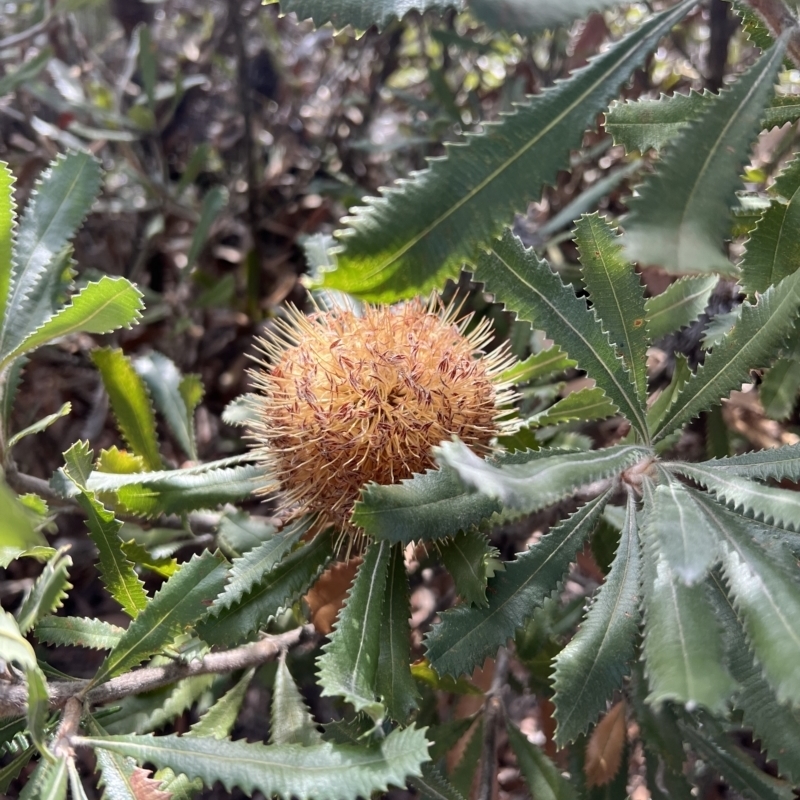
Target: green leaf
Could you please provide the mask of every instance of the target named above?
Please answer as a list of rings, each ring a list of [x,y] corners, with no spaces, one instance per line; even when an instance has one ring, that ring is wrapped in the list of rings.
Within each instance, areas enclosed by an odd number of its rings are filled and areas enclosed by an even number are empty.
[[[228,202],[228,190],[223,186],[214,186],[206,192],[202,201],[199,218],[187,255],[187,261],[185,269],[191,269],[199,256],[211,232],[211,228]]]
[[[638,462],[653,457],[648,449],[631,445],[618,445],[596,451],[578,452],[565,452],[541,450],[522,454],[516,462],[496,465],[477,456],[463,442],[442,442],[435,452],[438,460],[458,473],[462,481],[477,492],[500,500],[504,506],[526,513],[542,509],[573,493],[576,488],[616,474]]]
[[[100,775],[100,784],[105,789],[104,798],[116,800],[137,800],[136,788],[132,781],[132,777],[136,767],[135,763],[131,760],[103,749],[97,748],[95,754]],[[102,735],[106,735],[103,730]]]
[[[122,525],[111,512],[107,510],[85,486],[90,474],[92,455],[86,442],[77,442],[65,454],[66,464],[64,474],[78,489],[77,501],[87,515],[87,524],[91,538],[99,552],[99,570],[105,587],[128,614],[134,619],[147,604],[148,598],[132,564],[124,554],[118,533]]]
[[[467,490],[454,470],[444,469],[429,470],[393,485],[387,486],[371,483],[362,488],[361,498],[355,505],[352,522],[362,528],[370,536],[393,543],[404,543],[441,539],[458,533],[491,518],[501,508],[498,500]]]
[[[68,571],[72,564],[71,558],[62,549],[51,559],[47,563],[29,593],[25,598],[17,614],[17,622],[22,633],[28,632],[42,617],[53,612],[62,606],[69,590],[73,588],[68,579]]]
[[[639,623],[641,557],[637,532],[635,498],[629,493],[625,519],[618,548],[610,569],[576,635],[555,658],[553,680],[557,743],[561,746],[574,740],[595,722],[615,690],[619,688],[633,658]]]
[[[92,680],[93,684],[101,683],[138,665],[164,648],[208,611],[206,603],[220,591],[224,582],[227,564],[221,556],[206,551],[185,563],[169,580],[165,582],[146,607],[131,623],[119,641],[107,656]]]
[[[637,30],[568,79],[527,100],[498,124],[486,124],[486,133],[447,146],[446,157],[431,162],[431,166],[355,211],[348,230],[341,231],[337,270],[325,274],[325,284],[373,301],[389,301],[425,292],[458,275],[464,261],[473,259],[481,246],[510,222],[513,213],[539,197],[545,185],[554,181],[559,169],[568,168],[570,151],[579,147],[584,131],[595,126],[596,117],[659,40],[695,3],[689,0],[649,19]]]
[[[705,276],[683,277],[674,282],[661,294],[648,299],[645,303],[648,332],[651,340],[655,340],[689,325],[699,317],[705,309],[711,294],[719,279],[714,275]]]
[[[44,323],[45,319],[31,313],[38,305],[39,297],[51,294],[54,283],[60,281],[62,262],[58,257],[86,216],[100,187],[101,171],[98,160],[86,153],[72,153],[68,155],[59,155],[37,181],[34,192],[21,220],[17,234],[7,302],[0,330],[0,354],[5,362],[7,356]]]
[[[311,18],[317,27],[331,22],[336,31],[350,25],[357,31],[364,31],[375,24],[381,30],[393,19],[400,19],[411,10],[416,10],[421,13],[430,10],[442,11],[448,8],[463,9],[463,0],[369,0],[365,2],[361,0],[280,0],[281,12],[295,12],[299,19]]]
[[[205,738],[166,736],[139,736],[91,737],[80,742],[135,758],[140,763],[148,762],[199,778],[209,787],[218,780],[229,793],[235,785],[250,795],[257,789],[267,796],[277,795],[287,800],[291,797],[305,800],[341,800],[344,786],[348,797],[368,797],[374,792],[386,790],[389,785],[404,786],[408,775],[420,775],[420,766],[428,757],[424,729],[408,728],[391,732],[384,740],[371,746],[344,745],[327,742],[314,746],[286,745],[267,746],[239,741],[234,742]]]
[[[278,528],[268,520],[262,517],[252,516],[240,511],[224,512],[218,525],[217,543],[229,556],[238,557],[274,537],[278,532]]]
[[[70,415],[72,407],[70,402],[65,402],[57,412],[46,416],[11,437],[8,442],[8,448],[12,447],[25,437],[31,435],[44,431],[55,422],[65,416]]]
[[[465,800],[464,796],[442,775],[435,765],[428,763],[421,766],[421,776],[410,778],[408,782],[409,786],[416,790],[424,800]]]
[[[434,626],[426,638],[427,654],[432,667],[440,674],[456,675],[469,674],[508,641],[530,617],[533,611],[555,590],[586,539],[596,526],[609,496],[608,492],[591,501],[557,526],[529,549],[507,564],[505,570],[494,575],[488,583],[489,605],[485,608],[458,606],[442,613],[440,622]]]
[[[791,416],[800,393],[800,352],[799,341],[791,355],[779,358],[767,372],[762,379],[759,389],[759,396],[766,416],[777,421],[785,421]]]
[[[576,244],[578,248],[584,283],[590,294],[593,306],[604,328],[620,352],[628,370],[632,374],[639,398],[643,403],[647,395],[646,352],[648,343],[643,289],[638,276],[632,266],[622,255],[622,247],[615,228],[604,218],[597,213],[584,216],[576,223]]]
[[[770,366],[788,337],[792,335],[800,301],[800,270],[764,292],[754,306],[745,301],[740,308],[733,328],[719,343],[715,344],[712,351],[679,393],[666,415],[653,432],[654,441],[677,429],[703,411],[715,406],[731,391],[740,389],[742,383],[751,380],[750,370]]]
[[[314,537],[312,541],[306,543],[285,558],[250,591],[227,607],[216,601],[209,610],[210,616],[198,626],[199,636],[211,644],[233,644],[247,638],[260,627],[265,625],[283,607],[290,604],[305,592],[331,559],[335,551],[335,535],[331,529]]]
[[[47,616],[38,621],[34,629],[34,633],[39,642],[59,646],[74,646],[100,650],[113,648],[124,633],[124,629],[107,622],[93,618]]]
[[[134,359],[133,367],[144,381],[158,411],[163,415],[178,443],[191,460],[197,460],[193,414],[203,395],[203,387],[198,376],[192,375],[182,376],[173,362],[162,354],[155,352]]]
[[[287,745],[294,744],[306,746],[319,745],[322,741],[322,737],[286,665],[286,660],[283,656],[278,664],[272,695],[270,745]]]
[[[576,297],[572,288],[565,286],[544,261],[540,261],[532,250],[526,250],[518,238],[507,230],[501,240],[493,243],[493,250],[478,255],[474,272],[475,280],[483,283],[496,299],[521,320],[526,321],[543,330],[561,346],[566,348],[567,352],[628,419],[638,432],[646,436],[645,413],[631,378],[594,313],[587,308],[585,300]]]
[[[12,760],[0,767],[0,792],[6,793],[12,781],[16,779],[36,752],[35,748],[31,746],[25,749],[17,755]]]
[[[734,699],[734,705],[743,712],[743,722],[745,726],[753,729],[769,759],[777,764],[780,772],[794,784],[800,783],[800,752],[796,745],[800,738],[800,711],[778,703],[774,693],[764,676],[762,666],[755,661],[749,648],[741,625],[720,581],[712,576],[714,588],[713,597],[716,614],[723,624],[726,658],[732,675],[741,687]]]
[[[724,543],[722,567],[731,597],[756,657],[763,667],[765,676],[773,688],[780,703],[791,702],[795,707],[800,705],[800,673],[795,667],[800,657],[800,595],[797,589],[797,573],[794,567],[790,569],[787,558],[777,559],[752,540],[747,521],[696,493],[697,502],[701,504],[710,522],[715,526],[719,540]]]
[[[453,578],[459,596],[470,605],[486,606],[486,583],[499,551],[491,546],[486,536],[477,529],[473,528],[462,532],[440,544],[439,551],[443,563]]]
[[[0,161],[0,329],[1,329],[7,301],[12,271],[12,254],[16,216],[15,212],[16,206],[13,195],[14,177],[6,163]]]
[[[420,697],[409,667],[411,656],[410,606],[408,581],[405,566],[403,545],[399,543],[392,547],[381,620],[379,659],[377,677],[377,694],[386,708],[388,716],[402,724],[406,722],[412,711],[418,707]]]
[[[530,742],[527,738],[516,726],[509,722],[506,727],[509,743],[517,758],[518,765],[532,796],[538,800],[577,800],[577,793],[568,780],[562,776],[561,772],[539,748]]]
[[[244,673],[237,683],[231,688],[205,712],[197,722],[193,724],[190,730],[186,735],[199,737],[210,736],[219,739],[229,737],[238,717],[241,707],[246,697],[248,687],[255,673],[254,668]]]
[[[541,427],[547,425],[555,425],[574,420],[588,421],[608,418],[616,413],[617,408],[608,398],[604,391],[597,387],[580,389],[571,393],[548,408],[525,419],[524,424],[526,428]]]
[[[92,359],[100,373],[107,392],[121,433],[126,442],[136,455],[142,456],[149,470],[160,470],[163,466],[156,435],[154,411],[145,384],[121,349],[102,348],[92,352]]]
[[[773,202],[763,215],[750,235],[741,264],[741,285],[751,299],[794,272],[800,263],[800,234],[797,229],[800,224],[800,158],[795,158],[787,164],[778,176],[772,190],[787,202]]]
[[[792,445],[750,452],[739,455],[706,461],[696,465],[697,469],[757,480],[785,480],[796,481],[800,480],[800,443]]]
[[[68,775],[67,758],[63,757],[46,764],[41,786],[36,796],[38,800],[66,800],[68,784]]]
[[[761,116],[771,94],[787,41],[785,36],[715,101],[707,110],[676,137],[674,145],[658,167],[658,171],[639,188],[638,195],[629,201],[630,213],[626,219],[624,240],[627,258],[645,264],[656,264],[670,272],[733,272],[733,267],[722,251],[722,244],[730,229],[730,209],[735,201],[735,191],[740,181],[740,172],[748,155],[750,145],[760,127]]]
[[[0,567],[6,568],[12,561],[32,548],[47,546],[47,541],[43,534],[35,529],[30,515],[19,501],[16,496],[4,483],[0,482]]]
[[[51,48],[45,47],[34,56],[25,61],[15,69],[8,71],[0,80],[0,97],[9,94],[22,85],[35,80],[53,57],[53,52]],[[5,297],[4,292],[0,296]]]
[[[718,557],[718,547],[713,531],[700,508],[694,502],[693,497],[681,483],[667,474],[666,481],[657,485],[644,506],[644,522],[641,533],[644,545],[649,545],[659,558],[663,558],[670,571],[688,586],[702,581]]]
[[[666,560],[649,553],[644,565],[645,629],[644,648],[647,675],[651,690],[647,701],[657,705],[668,699],[683,704],[690,709],[701,705],[715,712],[722,712],[730,695],[735,687],[735,683],[722,664],[723,648],[720,629],[708,597],[706,586],[701,583],[686,587],[670,570]]]
[[[381,640],[382,605],[392,547],[387,541],[374,542],[368,549],[344,604],[339,613],[335,627],[318,661],[318,679],[322,689],[322,696],[340,696],[353,705],[356,711],[364,711],[377,723],[384,718],[386,709],[377,699],[377,679]]]
[[[568,369],[577,365],[576,361],[570,359],[558,345],[554,345],[544,350],[530,356],[523,361],[519,362],[505,370],[499,377],[499,381],[506,383],[514,383],[518,385],[537,380]]]
[[[310,528],[311,518],[304,518],[291,524],[242,556],[234,559],[224,591],[214,600],[214,607],[226,608],[231,606],[261,582]]]
[[[15,661],[24,669],[38,669],[35,653],[28,641],[22,635],[18,625],[13,616],[0,608],[0,642],[3,659],[7,661]]]
[[[759,520],[800,531],[800,493],[793,491],[768,486],[725,473],[706,470],[699,465],[681,463],[674,466],[675,470],[692,479],[710,491],[731,508]]]
[[[473,16],[494,30],[500,30],[525,36],[536,32],[565,26],[577,19],[587,16],[590,12],[599,11],[616,5],[616,0],[567,0],[556,4],[549,0],[468,0],[469,10]]]

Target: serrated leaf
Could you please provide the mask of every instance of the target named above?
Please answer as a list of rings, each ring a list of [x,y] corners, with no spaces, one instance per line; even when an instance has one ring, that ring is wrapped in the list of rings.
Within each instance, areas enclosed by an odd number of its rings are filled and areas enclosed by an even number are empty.
[[[35,529],[31,517],[15,495],[4,483],[0,481],[0,567],[5,568],[16,558],[35,547],[47,546],[47,541],[43,534]]]
[[[755,451],[733,456],[701,462],[695,466],[699,469],[757,480],[787,480],[796,481],[800,480],[800,443],[792,445]]]
[[[506,726],[509,743],[517,758],[519,767],[532,796],[538,800],[576,800],[577,794],[574,788],[547,756],[510,722]]]
[[[443,465],[456,471],[463,482],[477,492],[500,500],[505,507],[528,513],[544,508],[573,493],[576,488],[619,473],[637,462],[652,457],[648,449],[631,445],[617,445],[596,451],[572,452],[539,450],[523,454],[513,463],[494,464],[477,456],[465,445],[459,441],[443,442],[435,451],[436,457]]]
[[[492,577],[488,585],[489,605],[485,608],[458,606],[442,613],[440,622],[434,626],[426,638],[427,654],[432,667],[440,674],[457,675],[471,672],[504,645],[556,588],[585,541],[598,522],[610,494],[606,493],[588,503],[553,529],[538,542]]]
[[[58,411],[42,418],[35,423],[18,432],[11,437],[8,442],[8,448],[12,447],[25,437],[31,435],[44,431],[55,422],[71,412],[72,407],[70,402],[65,402]]]
[[[95,754],[100,775],[100,782],[104,789],[104,800],[138,800],[134,790],[132,779],[136,767],[133,761],[118,754],[96,747]]]
[[[557,726],[555,739],[559,746],[573,741],[595,721],[614,692],[620,687],[634,653],[639,621],[641,557],[637,529],[635,500],[630,494],[618,549],[610,569],[576,635],[554,660],[554,701]]]
[[[36,752],[35,748],[31,746],[25,749],[1,767],[0,768],[0,792],[6,793],[12,781],[16,779]]]
[[[730,209],[735,201],[735,192],[750,145],[760,127],[760,120],[773,88],[774,80],[781,63],[787,40],[785,36],[728,89],[724,91],[706,111],[678,135],[670,151],[658,166],[657,172],[646,181],[629,203],[630,212],[625,221],[624,243],[627,257],[643,264],[656,264],[673,273],[720,271],[729,274],[734,268],[722,251],[722,244],[730,229]]]
[[[779,358],[763,377],[759,389],[759,398],[761,402],[766,416],[777,421],[785,421],[792,414],[800,393],[800,361],[798,357],[799,353],[797,346],[792,355]]]
[[[7,301],[0,331],[0,354],[6,363],[7,356],[44,323],[45,319],[32,315],[31,311],[37,307],[39,296],[51,294],[52,283],[60,279],[61,264],[58,257],[86,216],[100,187],[101,173],[99,162],[86,152],[58,156],[38,180],[34,192],[19,225]]]
[[[485,286],[506,309],[515,313],[520,320],[526,321],[543,330],[561,346],[578,364],[641,434],[646,437],[646,424],[643,406],[631,378],[594,313],[587,308],[585,300],[581,299],[554,274],[546,262],[539,260],[533,250],[526,250],[518,238],[507,230],[500,241],[494,242],[491,250],[480,254],[475,261],[474,278]]]
[[[674,466],[675,470],[697,482],[734,510],[759,520],[800,531],[800,493],[793,491],[768,486],[733,475],[706,470],[699,465],[681,463]]]
[[[221,557],[206,550],[202,555],[196,556],[186,563],[165,583],[131,624],[101,665],[92,680],[93,686],[136,666],[161,650],[205,614],[208,610],[206,603],[220,591],[224,583],[227,564]]]
[[[662,293],[645,301],[648,332],[651,340],[655,340],[689,325],[696,320],[705,309],[711,294],[719,279],[714,275],[706,276],[701,275],[681,278],[674,282]]]
[[[234,644],[246,638],[260,627],[264,625],[284,606],[292,602],[305,591],[321,572],[334,555],[335,549],[333,530],[327,530],[286,557],[248,593],[227,607],[215,601],[209,610],[209,617],[198,626],[199,636],[211,644]]]
[[[95,498],[95,494],[85,488],[91,472],[92,454],[86,442],[76,442],[65,454],[66,465],[63,471],[65,476],[78,490],[77,501],[86,514],[90,537],[99,551],[99,570],[105,587],[128,614],[134,619],[147,604],[148,598],[131,562],[124,555],[118,533],[123,524]]]
[[[786,165],[775,181],[773,192],[784,198],[786,202],[772,202],[750,234],[741,263],[741,285],[751,299],[794,272],[800,263],[800,235],[797,230],[800,225],[800,158],[795,158]]]
[[[303,800],[337,800],[358,796],[369,797],[373,792],[386,790],[390,784],[403,787],[408,776],[420,774],[420,766],[428,757],[424,729],[410,728],[395,730],[379,743],[371,746],[324,743],[309,747],[297,745],[266,746],[239,741],[234,742],[203,738],[167,736],[158,737],[142,736],[92,737],[80,741],[96,748],[103,748],[134,758],[141,763],[148,762],[199,778],[208,786],[219,780],[229,792],[236,785],[249,795],[257,789],[267,796],[277,795],[288,800],[291,796]]]
[[[76,646],[99,650],[110,649],[116,645],[124,632],[124,629],[110,623],[95,618],[65,617],[48,616],[38,621],[34,629],[34,633],[39,642],[59,646]]]
[[[435,765],[428,763],[422,765],[420,777],[409,778],[408,784],[413,788],[426,800],[465,800],[464,796],[445,778]]]
[[[154,413],[150,398],[143,381],[121,349],[103,348],[91,352],[92,360],[99,371],[105,388],[108,394],[121,434],[134,453],[142,457],[149,470],[160,470],[163,465],[158,446]]]
[[[688,585],[697,583],[704,579],[719,554],[716,538],[701,509],[694,502],[693,497],[681,483],[667,474],[665,482],[658,484],[644,505],[644,521],[641,531],[642,539],[645,546],[665,561],[670,571]]]
[[[752,540],[747,520],[722,508],[708,498],[696,493],[697,502],[701,505],[724,547],[722,566],[728,589],[751,646],[780,703],[791,702],[795,707],[800,705],[800,673],[795,667],[800,657],[800,594],[797,589],[797,569],[774,557]]]
[[[492,563],[498,554],[497,550],[491,546],[485,534],[473,528],[458,534],[439,545],[439,552],[443,563],[452,576],[459,596],[470,605],[486,606],[486,585],[492,567]]]
[[[338,30],[350,25],[357,31],[365,31],[373,25],[383,28],[393,19],[402,19],[408,11],[415,10],[422,13],[428,10],[442,11],[448,8],[463,9],[463,0],[370,0],[366,3],[361,0],[279,0],[282,12],[295,12],[300,20],[311,18],[317,27],[330,23]]]
[[[514,383],[518,385],[540,379],[576,366],[577,362],[569,358],[565,352],[556,344],[544,350],[530,356],[524,360],[515,364],[507,369],[499,376],[498,380],[504,383]]]
[[[689,0],[649,19],[638,29],[568,79],[527,100],[499,123],[485,126],[487,132],[447,147],[447,157],[431,162],[430,167],[358,209],[349,220],[351,227],[341,233],[337,270],[325,274],[325,285],[374,301],[388,301],[428,291],[450,277],[456,277],[464,261],[473,259],[481,246],[510,222],[513,212],[525,207],[527,201],[538,199],[544,186],[554,181],[558,170],[568,167],[570,150],[579,147],[585,129],[594,127],[596,116],[665,33],[695,4]]]
[[[14,177],[6,163],[0,161],[0,329],[1,329],[7,301],[12,269],[12,255],[13,241],[16,218],[16,206],[13,195]]]
[[[512,34],[516,33],[525,36],[541,31],[565,26],[580,18],[616,5],[616,0],[567,0],[556,4],[548,0],[468,0],[469,9],[472,15],[494,30],[502,30]]]
[[[162,577],[167,578],[171,577],[178,568],[178,564],[177,559],[166,556],[155,556],[143,545],[138,542],[134,539],[126,540],[122,545],[123,553],[135,565],[154,572]]]
[[[374,542],[367,550],[345,603],[340,612],[334,629],[317,662],[319,683],[322,688],[322,696],[340,696],[355,707],[356,712],[364,711],[377,723],[384,718],[386,710],[383,704],[377,700],[377,677],[381,639],[381,615],[391,551],[389,542]]]
[[[202,398],[203,388],[198,376],[191,375],[182,376],[173,361],[160,353],[154,352],[147,355],[139,357],[133,361],[133,367],[146,384],[157,410],[162,414],[178,443],[191,460],[197,460],[193,413]]]
[[[393,485],[367,484],[361,491],[361,498],[356,504],[351,520],[371,536],[391,543],[435,540],[451,536],[489,519],[500,510],[500,505],[495,499],[467,490],[455,471],[445,468],[437,470],[429,470]]]
[[[541,427],[547,425],[555,425],[574,420],[587,421],[607,418],[614,415],[618,409],[599,387],[580,389],[571,393],[548,408],[525,419],[524,424],[526,428]]]
[[[686,586],[670,570],[666,561],[653,554],[644,562],[644,581],[645,621],[644,654],[650,691],[647,702],[656,705],[668,699],[691,708],[702,705],[715,712],[722,712],[728,699],[735,687],[735,683],[723,666],[721,631],[714,615],[704,583]]]
[[[46,765],[41,785],[36,796],[38,800],[66,800],[68,784],[68,777],[67,758],[62,757]]]
[[[583,281],[590,294],[593,306],[603,326],[616,346],[633,378],[640,401],[647,398],[646,352],[648,343],[643,289],[637,274],[630,263],[623,257],[620,239],[614,227],[597,213],[582,216],[576,223],[576,243],[582,268]]]
[[[382,611],[379,658],[377,677],[377,694],[386,708],[388,716],[402,724],[406,722],[412,711],[418,707],[420,699],[409,665],[411,657],[410,605],[408,581],[405,568],[404,551],[402,544],[395,544],[392,548]]]
[[[311,522],[311,518],[304,518],[291,524],[242,556],[233,560],[227,581],[223,591],[214,601],[214,607],[228,608],[250,591],[256,584],[260,583],[309,529]]]
[[[732,675],[741,687],[734,698],[734,706],[742,710],[744,726],[754,729],[755,738],[759,739],[769,759],[777,763],[780,773],[785,776],[794,784],[800,783],[800,752],[796,746],[800,738],[800,711],[778,703],[774,693],[764,677],[761,665],[755,661],[747,643],[743,629],[720,581],[712,575],[712,582],[715,589],[712,595],[716,613],[723,625],[726,659]]]
[[[42,617],[53,612],[62,606],[69,590],[73,588],[69,581],[68,571],[72,564],[72,558],[62,550],[47,562],[42,572],[25,598],[17,614],[17,622],[22,633],[28,632]]]
[[[272,695],[270,745],[287,745],[294,744],[306,746],[319,745],[322,741],[322,736],[301,695],[286,665],[286,660],[283,656],[278,664]]]
[[[793,332],[800,300],[800,270],[766,291],[754,306],[745,301],[740,307],[734,327],[713,349],[693,377],[688,380],[653,433],[653,442],[677,429],[703,411],[718,405],[730,391],[740,389],[742,383],[750,380],[750,370],[768,366],[774,361],[780,348]]]
[[[278,532],[278,528],[268,520],[262,517],[249,515],[240,511],[224,512],[218,526],[217,541],[222,550],[230,556],[238,557],[272,538]]]

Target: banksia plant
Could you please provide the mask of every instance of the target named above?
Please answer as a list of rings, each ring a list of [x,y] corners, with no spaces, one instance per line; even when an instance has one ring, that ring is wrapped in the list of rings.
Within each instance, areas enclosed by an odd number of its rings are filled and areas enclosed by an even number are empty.
[[[337,308],[305,315],[293,307],[260,344],[266,360],[250,372],[259,394],[253,395],[254,418],[250,425],[250,438],[270,480],[263,492],[277,490],[282,511],[299,514],[313,512],[345,533],[357,531],[349,519],[362,486],[367,483],[391,484],[433,466],[432,447],[455,436],[481,454],[489,453],[492,441],[506,426],[503,422],[514,394],[498,377],[515,361],[505,345],[489,353],[483,350],[492,338],[491,321],[484,319],[468,331],[472,314],[457,320],[459,305],[416,300],[396,306],[366,306],[361,310]]]

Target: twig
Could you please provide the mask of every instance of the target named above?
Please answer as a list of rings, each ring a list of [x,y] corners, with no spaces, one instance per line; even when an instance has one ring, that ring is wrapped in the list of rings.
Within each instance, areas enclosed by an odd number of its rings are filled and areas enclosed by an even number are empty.
[[[800,30],[797,18],[782,0],[747,0],[749,6],[761,17],[773,36],[778,37],[787,29],[793,29],[787,48],[787,52],[794,63],[800,68]]]
[[[497,656],[492,680],[485,704],[483,728],[483,742],[481,760],[481,772],[477,795],[477,800],[491,800],[495,783],[497,734],[498,728],[503,716],[502,691],[507,681],[509,664],[508,652],[506,648],[501,648]]]
[[[0,40],[0,49],[5,49],[20,44],[24,43],[45,31],[53,20],[53,14],[50,13],[38,23],[25,30],[15,34],[10,35]]]
[[[78,733],[83,709],[82,703],[75,697],[71,697],[67,701],[64,707],[61,720],[55,736],[52,751],[58,757],[74,757],[74,751],[71,745],[71,737]]]
[[[257,642],[226,651],[208,654],[202,658],[186,663],[177,662],[162,666],[148,667],[130,672],[93,687],[90,680],[51,682],[48,687],[50,709],[65,708],[73,699],[80,706],[79,698],[90,705],[94,705],[117,701],[131,695],[151,691],[190,677],[211,674],[222,674],[258,666],[275,660],[283,653],[313,639],[316,634],[312,625],[306,625],[279,635],[268,636]],[[26,687],[20,684],[4,687],[0,682],[0,718],[20,715],[25,712],[27,697]]]

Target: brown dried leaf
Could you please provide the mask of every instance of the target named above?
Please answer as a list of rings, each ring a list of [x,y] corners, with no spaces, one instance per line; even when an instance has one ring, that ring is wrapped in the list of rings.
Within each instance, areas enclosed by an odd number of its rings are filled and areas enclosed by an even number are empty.
[[[161,781],[151,778],[152,771],[142,768],[136,768],[131,775],[129,781],[129,785],[136,799],[137,800],[171,800],[172,796],[171,792],[165,792],[160,789]]]
[[[317,632],[324,636],[330,634],[339,611],[343,605],[347,593],[354,578],[356,571],[362,560],[361,558],[353,558],[346,562],[338,562],[325,572],[310,590],[305,598],[310,610],[311,621]]]
[[[591,787],[607,784],[614,778],[620,768],[626,739],[626,705],[624,701],[620,701],[612,707],[594,729],[587,745],[584,768],[587,786]]]

